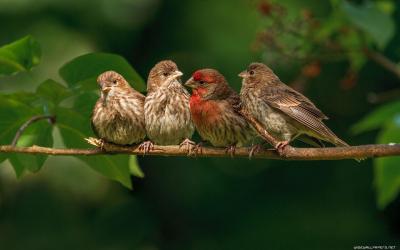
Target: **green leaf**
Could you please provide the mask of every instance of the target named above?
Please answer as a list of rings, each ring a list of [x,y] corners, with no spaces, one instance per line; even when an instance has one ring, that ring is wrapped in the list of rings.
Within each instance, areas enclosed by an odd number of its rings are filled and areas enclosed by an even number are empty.
[[[38,64],[40,63],[41,52],[40,47],[37,41],[30,36],[27,36],[10,44],[0,47],[0,75],[11,75],[11,74],[23,71],[27,71]]]
[[[12,141],[18,129],[27,121],[36,115],[43,114],[43,106],[40,102],[37,106],[37,96],[41,96],[44,92],[40,91],[40,94],[36,94],[23,92],[18,92],[13,94],[3,95],[0,96],[0,114],[2,119],[0,121],[0,144],[11,144]],[[45,120],[41,121],[38,121],[30,125],[24,132],[18,141],[18,146],[24,146],[39,145],[49,147],[53,147],[52,126]],[[9,154],[0,154],[0,162],[7,158],[9,159],[16,173],[17,177],[19,177],[27,170],[33,172],[38,171],[42,166],[47,158],[47,156],[41,155]],[[49,91],[47,98],[57,96],[57,91],[53,91],[53,96]]]
[[[364,45],[363,37],[359,35],[359,31],[354,28],[348,30],[345,35],[337,37],[342,47],[345,48],[349,62],[350,62],[351,69],[356,72],[358,72],[365,64],[367,60],[365,53],[361,50],[360,50]]]
[[[357,123],[351,129],[353,133],[357,134],[375,129],[377,129],[381,127],[386,123],[392,121],[393,117],[398,114],[400,114],[400,101],[397,101],[389,103],[377,108]]]
[[[88,148],[89,145],[84,141],[84,138],[89,136],[93,133],[90,130],[90,121],[88,116],[85,116],[71,109],[59,107],[57,110],[57,126],[60,132],[66,146],[72,148]],[[89,165],[93,169],[105,176],[113,180],[119,181],[123,185],[128,188],[132,188],[130,177],[129,160],[129,155],[114,155],[106,156],[100,155],[102,156],[83,156],[77,157]]]
[[[52,125],[46,120],[42,120],[30,125],[24,132],[22,136],[18,140],[17,146],[27,147],[28,146],[37,145],[47,147],[53,147]],[[18,154],[9,154],[9,160],[16,172],[17,177],[21,176],[25,170],[29,170],[31,172],[35,172],[39,171],[48,157],[47,155],[40,155]]]
[[[395,199],[398,196],[400,188],[400,157],[387,157],[383,158],[378,158],[374,160],[375,174],[375,180],[374,180],[377,191],[377,199],[378,207],[382,209]],[[389,125],[383,130],[378,139],[378,143],[388,143],[395,142],[400,143],[400,116],[397,117],[394,122]]]
[[[50,105],[54,107],[58,105],[65,99],[71,96],[72,96],[72,92],[67,88],[54,80],[48,79],[39,85],[36,90],[36,96],[41,98],[42,100],[45,104],[50,106]]]
[[[19,92],[14,94],[8,95],[0,95],[0,145],[7,145],[11,143],[19,127],[33,116],[37,114],[38,110],[29,104],[34,100],[34,96],[29,93]],[[9,157],[5,154],[0,154],[0,163]]]
[[[135,176],[140,178],[144,178],[144,176],[145,176],[138,163],[137,158],[137,157],[132,155],[132,156],[129,157],[129,165],[130,173]]]
[[[96,93],[92,92],[83,92],[85,93],[76,96],[74,102],[73,109],[78,112],[89,120],[91,116],[94,106],[99,97],[100,96]],[[87,131],[91,129],[90,125],[90,121],[86,123],[87,127]]]
[[[394,13],[394,12],[396,9],[396,3],[391,0],[379,0],[381,1],[377,1],[374,3],[378,6],[376,7],[382,11],[382,12],[390,14]]]
[[[6,145],[11,143],[14,136],[20,126],[34,115],[36,110],[31,106],[24,102],[31,99],[30,95],[28,94],[25,95],[21,93],[18,94],[8,95],[0,95],[0,113],[1,117],[0,122],[0,144]]]
[[[92,89],[96,89],[98,86],[96,82],[97,77],[102,73],[109,70],[113,70],[121,74],[137,91],[145,91],[145,84],[143,80],[139,75],[123,57],[114,54],[100,53],[90,53],[78,57],[67,63],[59,70],[61,77],[67,82],[68,86],[81,88],[82,87],[92,86]]]
[[[383,12],[370,2],[368,2],[362,5],[356,5],[352,4],[347,1],[342,1],[342,10],[346,13],[349,20],[356,26],[368,34],[374,41],[381,50],[384,49],[387,44],[393,36],[395,31],[395,25],[394,21],[390,15]]]

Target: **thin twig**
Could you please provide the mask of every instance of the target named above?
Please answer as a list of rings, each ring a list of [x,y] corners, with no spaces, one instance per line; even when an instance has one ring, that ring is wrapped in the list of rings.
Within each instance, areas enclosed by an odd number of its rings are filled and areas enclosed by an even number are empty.
[[[365,48],[365,53],[367,56],[369,58],[375,62],[379,64],[386,69],[394,74],[399,78],[400,78],[400,68],[398,65],[382,54],[378,52],[366,49]]]
[[[290,148],[286,151],[285,156],[280,156],[274,149],[265,149],[254,153],[253,158],[289,160],[336,160],[372,157],[396,156],[400,155],[400,144],[379,144],[375,145],[368,145],[345,147],[313,148]],[[75,156],[79,155],[88,156],[101,155],[118,154],[143,155],[143,152],[139,149],[137,145],[133,146],[120,146],[112,144],[104,143],[102,149],[98,148],[90,149],[72,149],[50,148],[37,146],[27,147],[14,147],[9,145],[0,146],[0,153],[46,154],[49,155],[68,155]],[[187,150],[178,146],[159,146],[155,145],[153,150],[147,153],[145,157],[150,155],[165,156],[187,156]],[[231,157],[224,148],[204,147],[202,151],[196,157]],[[248,157],[250,148],[241,147],[235,150],[235,157]],[[96,144],[97,139],[91,138],[93,144]]]
[[[262,125],[253,117],[249,115],[247,111],[243,109],[242,108],[239,112],[257,131],[259,135],[271,145],[274,147],[280,142],[276,139],[264,129]],[[288,144],[287,148],[289,146]]]
[[[381,103],[394,100],[398,100],[398,99],[400,96],[400,88],[395,88],[397,89],[390,89],[392,90],[377,93],[373,92],[368,94],[367,97],[368,102],[375,104]]]
[[[51,115],[37,115],[32,117],[21,126],[16,133],[12,141],[11,146],[16,146],[19,139],[22,134],[26,128],[30,126],[33,123],[40,120],[45,119],[49,119],[49,121],[52,125],[55,121],[55,116]]]

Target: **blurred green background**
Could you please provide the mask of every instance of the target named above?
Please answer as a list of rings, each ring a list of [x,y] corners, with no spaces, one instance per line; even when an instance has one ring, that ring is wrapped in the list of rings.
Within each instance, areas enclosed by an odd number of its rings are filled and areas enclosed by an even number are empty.
[[[0,164],[0,249],[137,249],[146,250],[169,249],[351,249],[357,245],[400,245],[400,200],[396,198],[400,181],[400,159],[355,161],[286,161],[235,159],[193,159],[174,157],[137,157],[146,178],[132,177],[133,191],[97,173],[77,159],[69,157],[50,157],[38,174],[27,173],[18,181],[9,160]],[[31,71],[0,78],[0,90],[3,94],[18,91],[34,91],[40,83],[49,78],[62,82],[58,71],[61,66],[78,56],[90,52],[106,52],[122,55],[144,79],[153,65],[163,59],[173,59],[184,73],[184,81],[198,68],[213,67],[223,73],[235,89],[239,90],[241,84],[237,74],[253,61],[265,61],[284,81],[302,91],[332,119],[326,123],[342,138],[352,145],[400,141],[400,109],[376,115],[353,128],[367,114],[384,106],[391,107],[399,100],[399,78],[363,54],[365,48],[380,53],[397,65],[400,60],[400,4],[396,1],[328,1],[308,0],[262,1],[240,0],[201,1],[157,0],[90,0],[86,1],[70,0],[0,0],[0,44],[6,44],[30,34],[40,43],[42,52],[41,63]],[[58,132],[54,130],[55,146],[64,146]],[[335,49],[328,41],[340,45],[345,51]],[[299,18],[306,23],[297,28]],[[293,29],[300,33],[289,36]],[[94,102],[82,97],[81,102]]]

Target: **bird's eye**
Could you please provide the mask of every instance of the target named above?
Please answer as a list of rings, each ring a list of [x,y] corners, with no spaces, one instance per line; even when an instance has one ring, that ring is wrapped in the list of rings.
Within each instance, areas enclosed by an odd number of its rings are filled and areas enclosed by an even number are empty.
[[[165,76],[165,77],[169,75],[169,73],[165,72],[164,71],[163,76]]]
[[[200,82],[199,80],[199,82],[202,86],[205,82],[201,80]]]
[[[113,80],[113,84],[117,84],[118,81],[117,80]]]
[[[254,75],[255,72],[252,70],[248,73],[251,75]]]

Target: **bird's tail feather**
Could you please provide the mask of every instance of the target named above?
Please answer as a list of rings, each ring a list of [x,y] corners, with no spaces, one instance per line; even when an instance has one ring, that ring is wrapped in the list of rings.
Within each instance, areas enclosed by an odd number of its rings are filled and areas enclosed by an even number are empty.
[[[335,146],[342,147],[347,147],[351,146],[339,138],[337,137],[332,140],[334,141],[332,141]]]
[[[339,138],[338,137],[334,137],[336,138],[333,138],[332,142],[335,146],[342,147],[347,147],[351,146]],[[354,159],[358,162],[362,162],[360,161],[367,159],[364,157],[362,158],[356,158]]]

